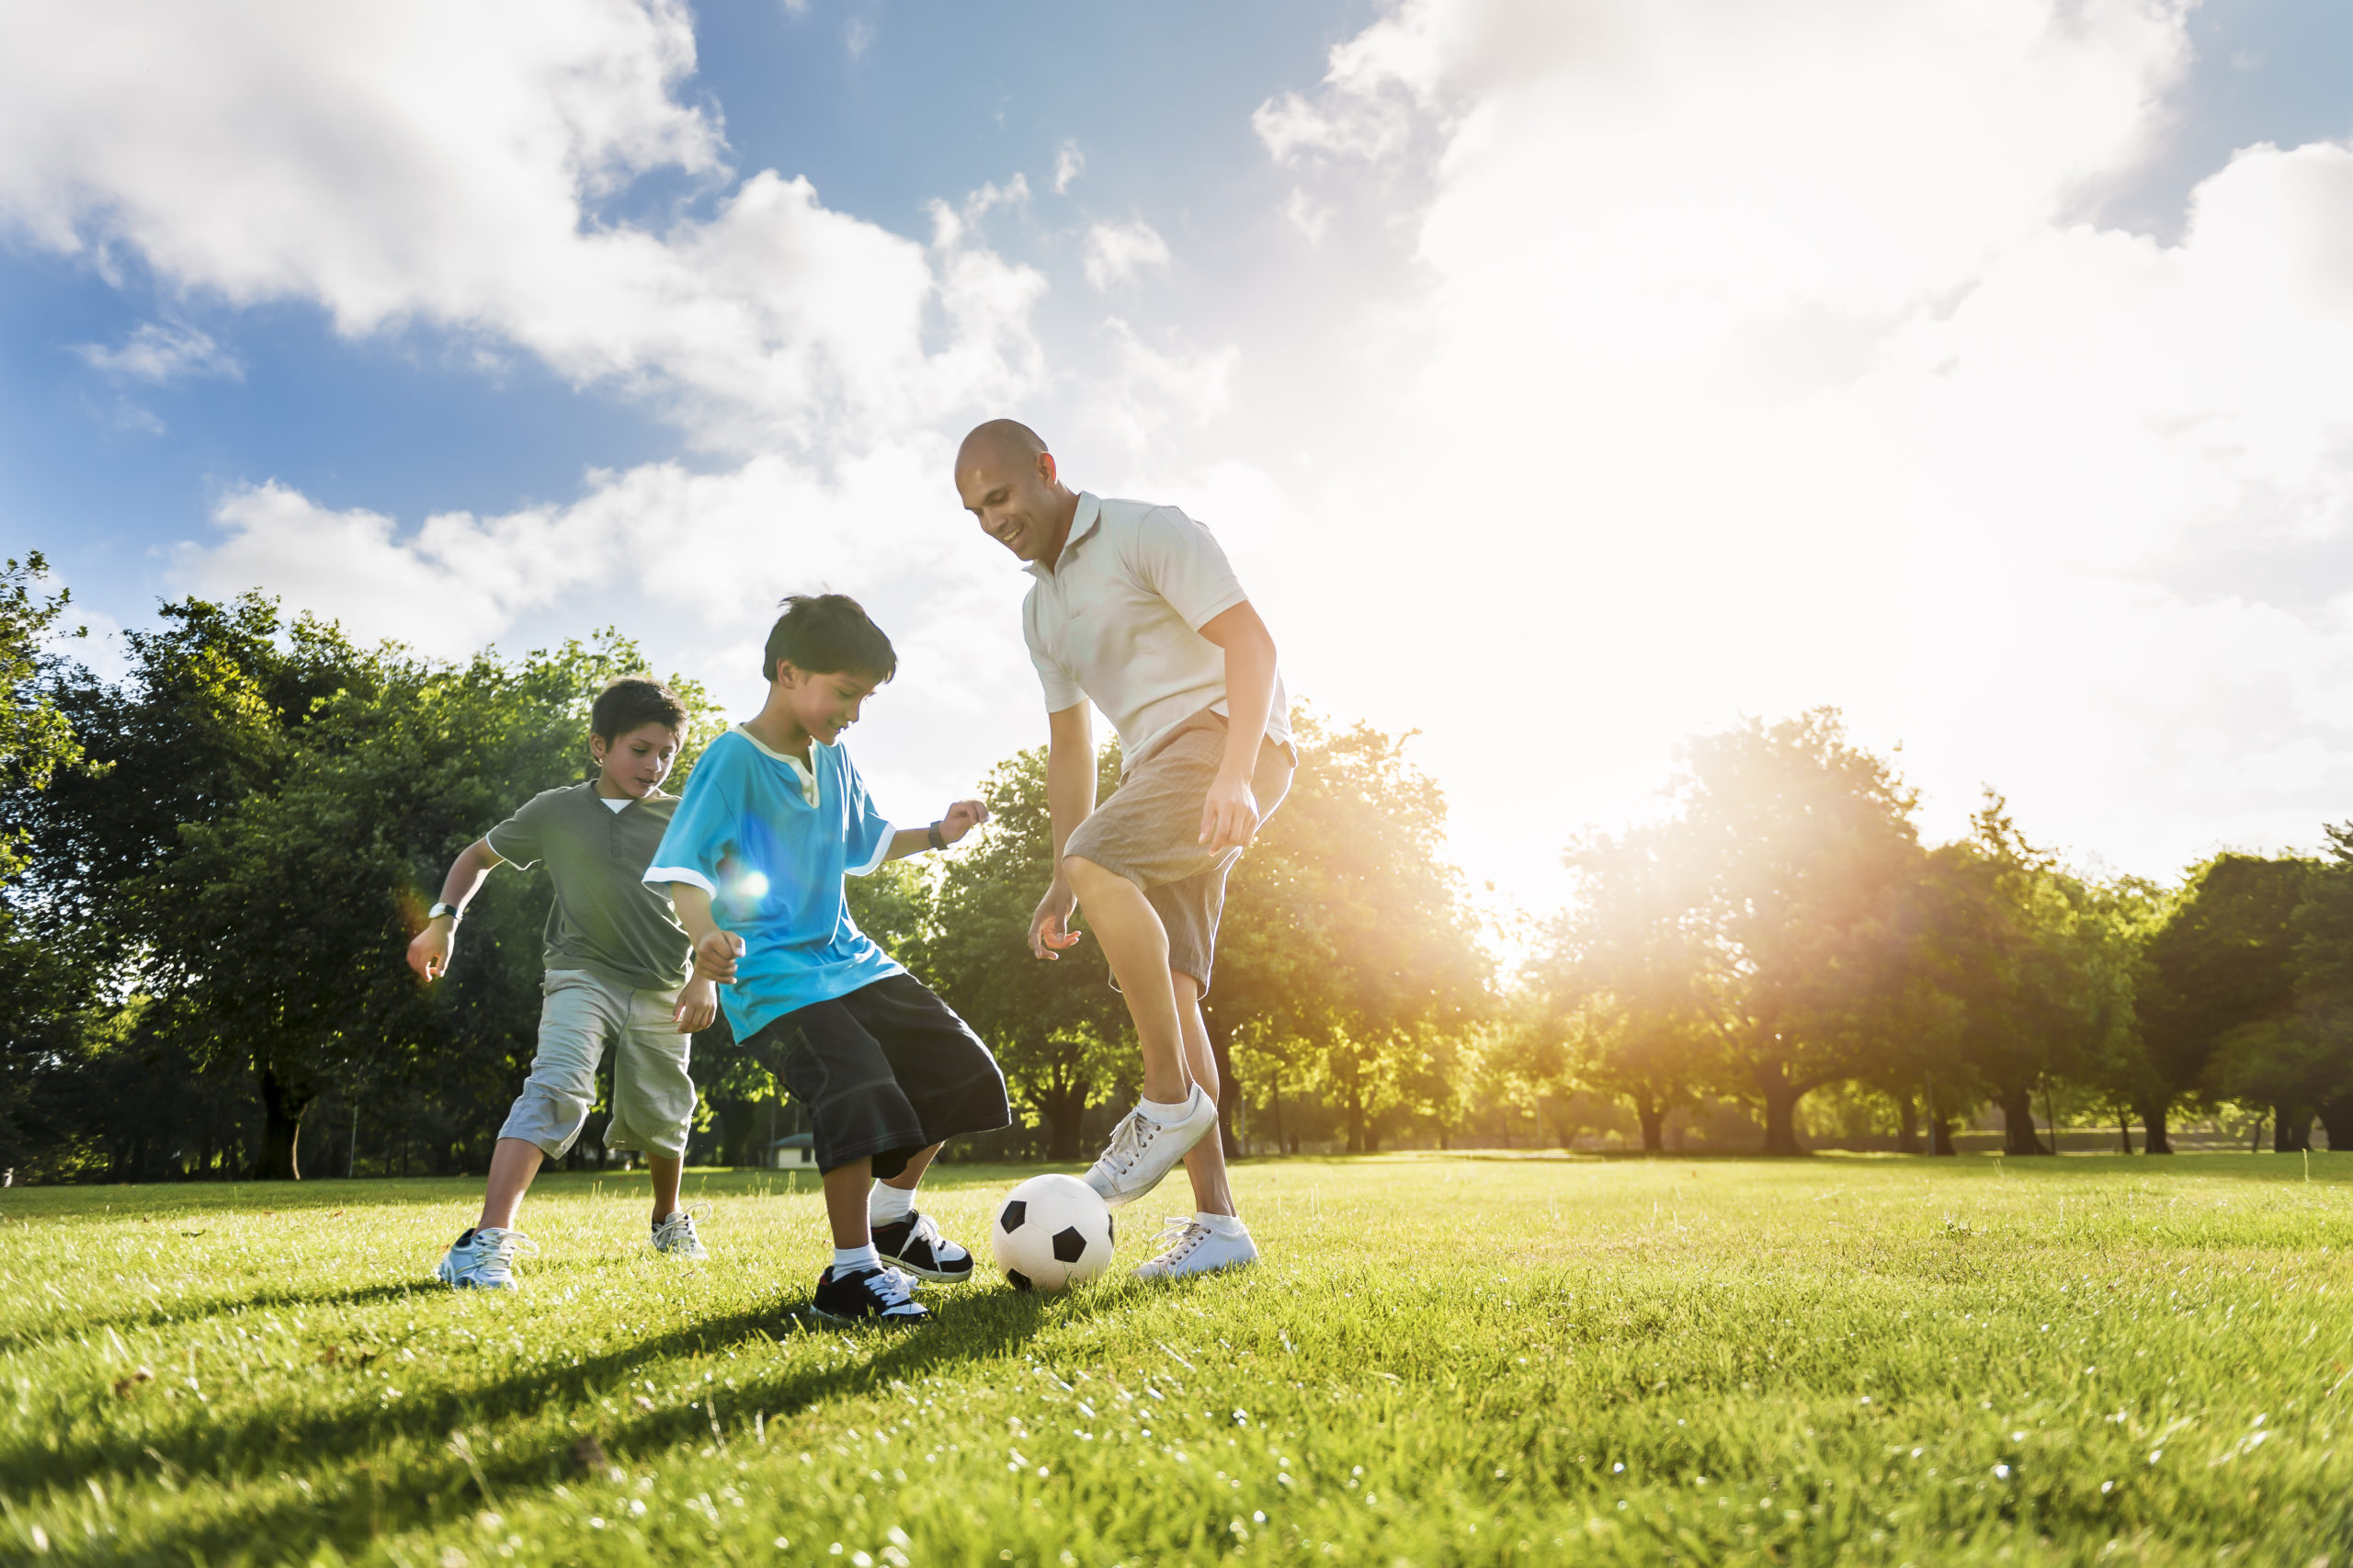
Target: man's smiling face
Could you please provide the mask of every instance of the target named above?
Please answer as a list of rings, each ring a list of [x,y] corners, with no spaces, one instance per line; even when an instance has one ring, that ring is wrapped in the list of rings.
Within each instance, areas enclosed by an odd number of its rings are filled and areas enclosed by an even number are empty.
[[[1054,459],[1049,454],[1024,455],[995,443],[972,443],[960,457],[956,476],[960,497],[985,533],[1026,563],[1044,559],[1061,541],[1056,536],[1066,524],[1056,493]]]

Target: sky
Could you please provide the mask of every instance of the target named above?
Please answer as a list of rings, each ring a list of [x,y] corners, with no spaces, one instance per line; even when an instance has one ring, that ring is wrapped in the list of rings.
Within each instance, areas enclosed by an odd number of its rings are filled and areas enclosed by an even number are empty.
[[[610,624],[747,716],[760,697],[756,650],[780,596],[820,586],[858,595],[896,640],[903,665],[850,740],[887,811],[924,821],[1046,728],[1017,625],[1026,576],[957,506],[949,464],[964,428],[1008,414],[1043,432],[1074,485],[1181,506],[1217,533],[1277,638],[1290,689],[1331,720],[1418,733],[1409,754],[1447,788],[1453,854],[1503,907],[1540,911],[1566,896],[1563,845],[1656,813],[1682,738],[1828,704],[1923,791],[1927,833],[1949,837],[1990,786],[2029,834],[2088,867],[2165,878],[2214,849],[2308,846],[2353,812],[2353,9],[2327,0],[1207,0],[1182,7],[927,0],[515,0],[498,6],[4,0],[12,48],[0,57],[0,551],[41,551],[99,642],[181,597],[251,589],[436,655],[532,648]]]

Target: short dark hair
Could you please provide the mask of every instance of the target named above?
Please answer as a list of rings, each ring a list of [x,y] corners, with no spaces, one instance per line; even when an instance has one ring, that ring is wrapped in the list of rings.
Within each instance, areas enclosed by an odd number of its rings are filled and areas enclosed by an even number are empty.
[[[891,642],[855,599],[841,594],[793,595],[781,601],[785,612],[774,624],[765,642],[762,676],[773,682],[779,660],[788,660],[804,674],[856,673],[884,683],[895,675],[896,656]]]
[[[595,700],[590,716],[591,733],[610,742],[648,724],[660,723],[683,733],[686,723],[686,710],[680,699],[665,687],[643,676],[629,676],[611,680]]]

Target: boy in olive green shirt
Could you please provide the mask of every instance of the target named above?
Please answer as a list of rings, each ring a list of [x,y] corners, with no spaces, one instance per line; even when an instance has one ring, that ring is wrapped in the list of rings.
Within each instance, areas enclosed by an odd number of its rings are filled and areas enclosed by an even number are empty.
[[[677,754],[686,716],[675,695],[648,679],[624,678],[608,686],[592,710],[590,750],[599,772],[591,781],[542,792],[459,855],[423,932],[410,944],[409,961],[428,983],[446,970],[462,909],[491,869],[506,860],[525,869],[544,859],[555,892],[545,937],[545,994],[536,1060],[495,1143],[482,1218],[457,1239],[437,1273],[454,1287],[512,1289],[515,1252],[538,1249],[513,1226],[517,1208],[543,1159],[566,1154],[582,1131],[596,1098],[597,1068],[608,1042],[615,1053],[611,1118],[603,1139],[608,1149],[644,1151],[654,1183],[653,1246],[674,1256],[706,1257],[690,1216],[676,1206],[683,1159],[698,1096],[688,1072],[689,1036],[713,1020],[716,996],[711,982],[690,978],[690,941],[665,892],[642,881],[678,801],[659,789]]]

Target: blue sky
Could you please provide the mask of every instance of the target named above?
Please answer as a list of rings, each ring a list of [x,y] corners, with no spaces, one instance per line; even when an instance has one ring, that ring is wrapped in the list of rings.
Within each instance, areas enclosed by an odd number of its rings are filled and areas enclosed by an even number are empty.
[[[1134,6],[543,0],[502,29],[449,6],[403,14],[233,5],[197,33],[174,6],[109,1],[36,11],[1,81],[0,493],[6,549],[40,549],[98,630],[146,621],[160,597],[251,585],[439,653],[529,645],[612,621],[742,705],[767,605],[815,579],[868,597],[911,651],[906,675],[854,744],[912,817],[1042,732],[1013,615],[1023,580],[956,512],[943,456],[972,418],[1015,411],[1044,428],[1078,483],[1182,502],[1221,531],[1275,627],[1294,687],[1331,714],[1422,731],[1419,756],[1449,788],[1463,864],[1531,906],[1559,896],[1556,850],[1577,827],[1653,811],[1677,738],[1745,714],[1838,704],[1870,744],[1897,745],[1947,832],[1985,783],[2006,790],[2031,833],[2154,875],[2218,846],[2311,843],[2353,784],[2353,598],[2342,257],[2353,229],[2353,12],[2313,0],[1991,0],[1977,11],[1840,0]]]

